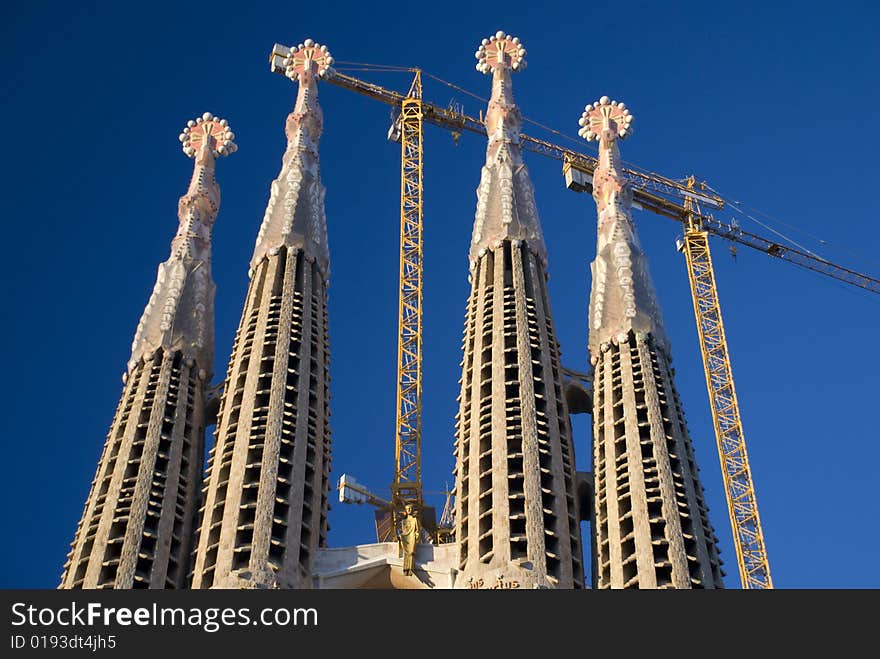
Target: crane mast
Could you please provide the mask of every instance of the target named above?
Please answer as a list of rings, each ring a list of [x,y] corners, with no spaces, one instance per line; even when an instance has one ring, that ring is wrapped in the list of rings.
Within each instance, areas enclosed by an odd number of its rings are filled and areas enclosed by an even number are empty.
[[[396,420],[395,468],[394,479],[391,488],[395,529],[400,511],[410,504],[420,511],[423,503],[421,468],[422,316],[423,243],[422,238],[423,205],[422,130],[422,97],[421,72],[417,69],[408,95],[402,99],[399,126],[401,149],[400,250]]]
[[[773,589],[769,565],[750,468],[717,291],[707,232],[703,230],[693,199],[687,198],[684,203],[687,212],[683,245],[691,291],[714,427],[715,431],[742,587],[746,589]],[[689,177],[688,184],[689,189],[694,189],[694,177]]]

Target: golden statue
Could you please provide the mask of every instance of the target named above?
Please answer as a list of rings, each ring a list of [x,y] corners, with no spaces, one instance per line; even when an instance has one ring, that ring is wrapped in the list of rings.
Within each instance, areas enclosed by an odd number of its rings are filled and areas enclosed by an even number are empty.
[[[412,504],[407,504],[403,512],[398,538],[399,542],[400,554],[403,558],[403,574],[410,577],[413,573],[414,556],[421,532],[421,524]]]

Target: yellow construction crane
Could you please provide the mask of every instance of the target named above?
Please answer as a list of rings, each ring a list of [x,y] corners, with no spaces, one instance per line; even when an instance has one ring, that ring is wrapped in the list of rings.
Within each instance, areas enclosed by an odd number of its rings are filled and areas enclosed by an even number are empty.
[[[380,541],[393,540],[401,512],[408,504],[423,512],[422,522],[429,539],[435,542],[448,542],[451,536],[451,508],[449,495],[439,524],[425,512],[421,466],[423,241],[423,147],[422,128],[424,118],[458,134],[461,128],[459,115],[453,111],[422,102],[421,69],[404,69],[414,75],[408,94],[404,95],[338,72],[328,79],[334,84],[384,102],[399,110],[388,137],[401,143],[400,242],[398,336],[394,479],[391,485],[391,505],[387,507],[377,506],[376,520],[377,536]],[[340,480],[340,493],[346,489]]]
[[[395,464],[394,480],[391,486],[393,522],[396,529],[400,511],[412,504],[419,512],[423,509],[421,466],[422,322],[423,241],[422,237],[423,199],[422,87],[420,70],[416,70],[409,92],[402,101],[398,127],[401,147],[400,242],[397,382]]]
[[[719,302],[707,233],[702,228],[697,202],[691,197],[685,199],[686,218],[684,238],[682,247],[685,254],[713,421],[718,448],[742,586],[746,589],[769,589],[773,587],[739,409]],[[690,176],[687,183],[688,189],[695,190],[695,178]]]
[[[741,580],[744,588],[773,588],[737,403],[708,242],[709,233],[879,295],[880,280],[833,263],[801,249],[779,244],[703,213],[698,204],[721,211],[725,206],[725,199],[704,189],[697,191],[692,177],[687,184],[653,173],[625,167],[624,174],[633,188],[634,207],[684,223],[686,236],[683,241],[705,371]],[[394,511],[407,503],[423,504],[421,476],[421,389],[422,215],[422,123],[427,122],[451,131],[456,138],[464,131],[487,135],[483,121],[460,112],[423,101],[420,69],[395,69],[416,73],[407,96],[337,71],[327,80],[335,85],[370,97],[400,110],[399,137],[401,144],[401,243],[396,461],[392,498]],[[592,192],[592,178],[598,159],[525,134],[519,135],[524,149],[561,161],[567,188],[578,192]]]

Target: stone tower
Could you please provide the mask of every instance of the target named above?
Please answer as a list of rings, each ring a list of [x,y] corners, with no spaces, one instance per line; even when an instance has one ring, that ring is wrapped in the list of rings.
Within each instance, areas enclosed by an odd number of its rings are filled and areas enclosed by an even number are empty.
[[[278,178],[271,185],[270,197],[249,270],[251,280],[228,367],[208,473],[193,576],[193,588],[309,588],[313,555],[326,542],[330,459],[329,396],[329,359],[326,309],[329,262],[323,187],[319,172],[318,143],[322,130],[322,114],[317,101],[317,80],[327,74],[333,61],[325,47],[308,40],[284,56],[280,65],[291,80],[300,82],[295,107],[286,122],[287,146]]]
[[[488,149],[477,193],[478,198],[470,254],[470,292],[463,343],[464,353],[456,437],[456,530],[460,551],[458,587],[583,588],[583,568],[574,487],[575,468],[568,413],[562,389],[560,359],[547,292],[546,253],[529,174],[522,159],[520,143],[521,116],[512,96],[511,73],[525,67],[525,51],[518,39],[500,32],[484,41],[477,52],[477,70],[493,76],[492,92],[486,115]]]
[[[202,475],[207,387],[213,372],[214,347],[213,306],[215,288],[211,275],[211,231],[220,205],[220,191],[214,177],[215,158],[237,150],[226,122],[206,113],[196,121],[190,121],[180,136],[184,152],[196,161],[188,192],[179,200],[179,228],[173,240],[169,259],[159,266],[156,284],[136,331],[120,400],[65,567],[60,588],[185,588]]]
[[[632,116],[624,104],[604,98],[587,106],[580,121],[582,138],[599,141],[599,163],[593,178],[593,194],[598,210],[597,255],[591,266],[592,286],[589,313],[589,350],[594,370],[594,444],[596,579],[598,588],[723,588],[717,541],[709,519],[681,403],[674,384],[670,349],[645,258],[640,247],[632,218],[632,192],[622,170],[617,141],[630,135]]]

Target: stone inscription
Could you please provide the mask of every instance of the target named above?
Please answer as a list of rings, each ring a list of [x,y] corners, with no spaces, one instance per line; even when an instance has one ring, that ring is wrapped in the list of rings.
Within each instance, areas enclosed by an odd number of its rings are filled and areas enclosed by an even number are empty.
[[[494,581],[485,581],[481,578],[475,579],[472,577],[468,579],[467,585],[468,589],[519,589],[520,585],[518,581],[512,580],[505,580],[503,575],[498,575]]]

